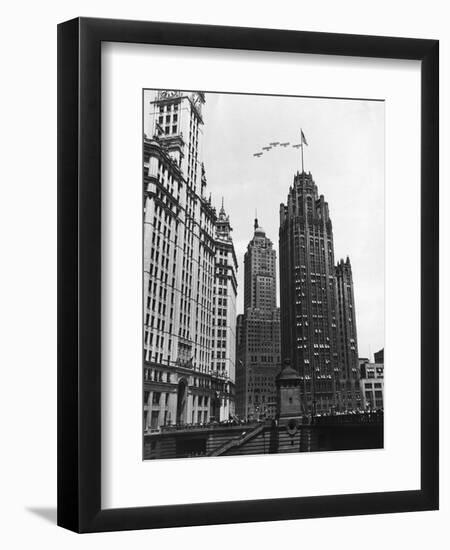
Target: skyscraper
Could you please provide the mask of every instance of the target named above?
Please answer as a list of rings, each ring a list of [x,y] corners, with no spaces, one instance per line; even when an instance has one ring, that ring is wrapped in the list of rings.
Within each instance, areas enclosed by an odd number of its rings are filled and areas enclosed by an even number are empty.
[[[274,417],[276,410],[276,387],[275,378],[280,368],[280,331],[279,310],[276,306],[276,254],[271,241],[255,218],[253,239],[249,243],[244,258],[244,314],[238,318],[237,375],[236,402],[237,412],[241,417],[250,418]]]
[[[244,257],[244,312],[249,308],[260,310],[262,312],[272,312],[276,307],[276,252],[273,248],[272,242],[266,236],[264,229],[258,225],[258,220],[255,218],[254,227],[254,237],[247,247],[247,251]]]
[[[234,381],[234,364],[226,359],[233,356],[235,315],[233,310],[236,294],[235,274],[236,262],[230,261],[225,284],[217,265],[220,258],[229,260],[234,254],[231,238],[223,229],[224,221],[205,195],[206,177],[201,157],[204,96],[203,92],[158,91],[151,104],[152,112],[145,121],[144,156],[144,430],[157,430],[164,425],[206,422],[213,417],[217,419],[229,409]],[[225,361],[218,367],[212,356],[215,323],[226,318],[228,323],[222,330],[231,332],[220,341],[225,343]],[[215,292],[227,291],[227,304],[221,307],[220,315],[214,310]],[[143,101],[150,101],[147,93]]]
[[[341,410],[361,408],[360,380],[360,371],[359,367],[356,324],[352,271],[349,256],[345,262],[341,258],[336,267],[336,287],[338,330],[338,358],[340,370],[340,379],[337,388],[337,404]]]
[[[322,195],[318,196],[318,190],[311,173],[297,172],[288,193],[287,204],[280,204],[280,225],[279,236],[280,258],[281,332],[281,349],[283,359],[290,359],[292,365],[300,375],[301,400],[302,412],[312,413],[330,411],[336,406],[336,385],[340,378],[340,369],[338,359],[337,332],[337,310],[333,234],[332,226],[327,203]]]
[[[384,363],[384,348],[383,348],[377,352],[374,353],[374,362],[377,363]]]
[[[214,283],[211,367],[212,371],[214,395],[212,416],[217,420],[226,420],[235,414],[235,381],[236,371],[235,367],[236,353],[236,309],[237,281],[236,274],[238,265],[231,234],[232,229],[229,218],[225,211],[222,198],[222,205],[216,222],[215,251],[216,256],[215,260]]]

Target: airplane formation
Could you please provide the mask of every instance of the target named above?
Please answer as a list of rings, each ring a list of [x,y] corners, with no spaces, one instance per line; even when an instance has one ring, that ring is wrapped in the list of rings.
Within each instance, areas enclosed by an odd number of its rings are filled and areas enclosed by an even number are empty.
[[[253,156],[259,158],[264,154],[263,151],[267,152],[274,148],[278,146],[286,148],[290,145],[294,148],[298,149],[303,145],[300,143],[291,145],[290,142],[282,142],[284,143],[276,142],[272,142],[267,146],[262,147],[262,151],[255,153],[253,153]]]

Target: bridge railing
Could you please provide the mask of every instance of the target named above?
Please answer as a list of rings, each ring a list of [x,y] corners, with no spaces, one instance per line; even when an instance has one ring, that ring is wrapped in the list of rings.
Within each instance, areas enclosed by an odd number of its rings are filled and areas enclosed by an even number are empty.
[[[330,425],[353,424],[372,424],[383,422],[383,411],[372,411],[370,412],[366,412],[329,415],[321,416],[317,416],[312,419],[312,424],[319,425]]]
[[[271,425],[274,421],[257,421],[253,420],[245,422],[232,421],[228,422],[214,422],[187,424],[173,424],[160,427],[156,429],[148,429],[144,435],[151,435],[181,432],[215,430],[228,430],[235,427],[245,429],[253,428],[259,425]],[[361,424],[368,424],[379,423],[383,421],[383,411],[373,411],[369,412],[359,412],[344,414],[334,414],[311,417],[307,416],[302,417],[300,423],[304,425],[317,425],[321,426],[326,425]]]
[[[234,427],[238,427],[242,428],[256,426],[262,422],[252,421],[250,422],[226,422],[222,423],[218,422],[198,423],[190,424],[174,424],[162,426],[157,430],[152,431],[151,433],[168,433],[182,431],[212,430],[210,429],[219,430],[227,430]]]

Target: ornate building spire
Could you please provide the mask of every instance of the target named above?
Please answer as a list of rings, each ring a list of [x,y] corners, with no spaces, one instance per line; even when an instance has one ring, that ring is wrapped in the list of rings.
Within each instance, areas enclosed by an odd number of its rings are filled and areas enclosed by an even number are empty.
[[[230,223],[229,217],[226,213],[224,206],[224,200],[222,196],[221,207],[219,213],[216,224],[217,230],[217,237],[224,239],[230,239],[230,233],[232,230]]]

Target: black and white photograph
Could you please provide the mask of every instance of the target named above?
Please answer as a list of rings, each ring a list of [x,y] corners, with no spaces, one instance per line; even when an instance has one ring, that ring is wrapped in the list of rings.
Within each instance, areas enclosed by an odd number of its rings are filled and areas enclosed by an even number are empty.
[[[143,459],[157,459],[383,448],[384,390],[384,102],[379,100],[279,96],[144,89],[143,94]]]
[[[1,548],[33,549],[42,540],[46,550],[142,548],[189,550],[212,544],[215,550],[271,550],[294,545],[340,550],[352,543],[370,550],[388,549],[398,539],[410,550],[447,540],[450,520],[450,368],[450,285],[450,154],[450,39],[446,3],[399,3],[383,0],[370,7],[356,0],[309,2],[207,2],[203,0],[159,2],[107,2],[103,0],[5,3],[3,112],[2,283],[2,511]]]

